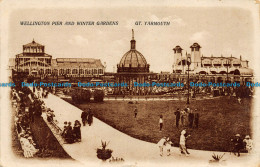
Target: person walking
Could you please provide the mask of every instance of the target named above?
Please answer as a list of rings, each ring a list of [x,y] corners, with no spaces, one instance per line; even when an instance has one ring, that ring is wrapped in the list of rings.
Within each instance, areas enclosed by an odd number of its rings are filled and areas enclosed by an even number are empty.
[[[171,155],[171,151],[172,145],[173,144],[169,137],[167,137],[165,145],[165,147],[167,151],[167,156],[170,156]]]
[[[177,112],[176,110],[174,113],[176,117],[176,127],[179,128],[180,112],[180,110],[181,109],[177,108]]]
[[[91,126],[93,122],[93,113],[90,107],[89,109],[88,118],[88,122],[89,126]]]
[[[81,117],[83,126],[85,126],[87,121],[88,115],[89,114],[85,111],[84,110],[81,114]]]
[[[163,117],[164,116],[160,115],[159,121],[159,125],[160,129],[159,127],[161,133],[163,126]]]
[[[186,136],[186,130],[182,130],[181,134],[180,139],[179,145],[181,153],[183,153],[187,156],[189,156],[190,153],[187,151],[186,145],[186,141],[189,136],[190,138],[190,136],[189,134],[186,138],[185,134]]]
[[[160,156],[163,156],[163,150],[165,146],[166,142],[166,137],[164,137],[161,139],[160,140],[157,144],[159,147],[160,152]]]

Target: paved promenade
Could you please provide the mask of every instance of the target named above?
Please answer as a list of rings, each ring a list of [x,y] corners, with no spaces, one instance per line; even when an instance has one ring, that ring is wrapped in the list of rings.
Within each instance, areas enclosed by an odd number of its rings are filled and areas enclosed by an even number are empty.
[[[191,154],[188,158],[184,155],[180,155],[179,148],[173,147],[171,156],[166,156],[166,151],[162,158],[159,154],[159,148],[156,144],[143,141],[133,138],[111,127],[98,119],[94,118],[92,126],[82,126],[81,130],[82,136],[82,142],[78,143],[70,144],[61,144],[65,150],[72,158],[85,164],[92,162],[95,163],[101,163],[101,160],[98,159],[96,155],[96,149],[101,146],[101,140],[109,142],[108,148],[113,150],[112,156],[125,159],[124,164],[129,164],[133,165],[136,164],[142,166],[141,164],[152,163],[154,164],[159,163],[172,163],[176,165],[180,163],[189,163],[191,167],[192,165],[206,166],[210,166],[209,161],[212,157],[213,152],[207,151],[189,150]],[[58,126],[62,128],[65,121],[71,121],[73,126],[75,120],[81,120],[80,116],[82,111],[76,107],[70,104],[56,96],[49,93],[48,99],[43,99],[47,107],[51,108],[54,112],[58,121]],[[229,165],[235,162],[234,166],[248,166],[250,161],[250,157],[246,154],[242,154],[241,157],[237,157],[229,153],[225,153],[222,164],[225,165]],[[221,155],[224,153],[219,152],[215,152],[215,154]]]

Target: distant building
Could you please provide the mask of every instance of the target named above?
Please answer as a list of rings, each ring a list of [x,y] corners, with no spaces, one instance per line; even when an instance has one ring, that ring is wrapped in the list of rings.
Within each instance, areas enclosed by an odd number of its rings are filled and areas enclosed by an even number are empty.
[[[247,60],[242,60],[242,57],[238,58],[232,56],[228,57],[221,56],[217,57],[214,56],[206,57],[201,54],[201,47],[198,43],[194,43],[191,47],[191,53],[185,54],[181,53],[183,49],[179,46],[177,46],[173,49],[174,53],[173,73],[176,77],[183,78],[187,74],[188,68],[188,64],[190,64],[189,71],[191,78],[197,78],[214,82],[239,82],[243,83],[247,81],[251,81],[253,76],[253,70],[249,68]]]
[[[36,76],[43,76],[45,77],[51,76],[75,77],[98,77],[104,75],[105,69],[105,65],[102,64],[100,59],[86,58],[62,58],[52,59],[51,55],[45,53],[45,46],[38,43],[33,40],[32,42],[25,45],[23,45],[23,52],[15,56],[15,60],[11,59],[9,61],[9,69],[13,69],[19,72],[25,72],[29,75]]]
[[[120,61],[117,65],[116,82],[120,82],[118,83],[124,82],[128,84],[128,87],[119,87],[119,91],[124,94],[138,95],[142,95],[147,93],[148,88],[140,87],[136,87],[134,86],[134,82],[142,83],[147,82],[149,82],[150,76],[153,75],[149,70],[150,66],[147,62],[145,58],[140,52],[136,50],[136,42],[134,38],[134,32],[132,29],[132,39],[130,42],[130,50],[124,54]]]
[[[33,75],[36,75],[40,73],[51,73],[51,64],[52,56],[45,53],[45,46],[42,45],[37,43],[33,40],[32,42],[25,45],[23,45],[23,52],[15,56],[15,69],[19,72],[26,72]]]
[[[57,58],[52,61],[52,70],[53,70],[55,74],[62,75],[69,77],[97,77],[103,75],[104,75],[105,70],[105,66],[102,64],[100,59],[86,58]]]

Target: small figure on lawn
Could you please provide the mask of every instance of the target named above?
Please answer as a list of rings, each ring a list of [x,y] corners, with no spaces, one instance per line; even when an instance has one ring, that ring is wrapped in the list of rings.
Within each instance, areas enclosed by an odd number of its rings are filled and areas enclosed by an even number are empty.
[[[160,131],[161,133],[163,126],[163,116],[161,114],[159,120],[159,125]]]
[[[134,111],[134,118],[137,118],[138,111],[136,106],[135,108]]]
[[[176,117],[176,127],[179,128],[180,112],[180,110],[181,109],[177,108],[177,112],[176,110],[174,113]]]
[[[238,98],[238,103],[241,104],[242,102],[242,100],[239,96]]]

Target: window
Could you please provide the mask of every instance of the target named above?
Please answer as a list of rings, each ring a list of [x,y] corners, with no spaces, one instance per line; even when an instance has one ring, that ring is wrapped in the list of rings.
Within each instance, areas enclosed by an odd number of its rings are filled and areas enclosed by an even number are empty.
[[[97,74],[97,69],[94,69],[94,74]]]
[[[84,74],[84,70],[82,69],[80,69],[79,72],[80,74]]]
[[[51,69],[46,69],[46,74],[51,74]]]
[[[60,69],[59,72],[59,74],[65,74],[65,70],[64,69]]]
[[[103,69],[99,69],[98,72],[98,74],[103,74]]]
[[[72,74],[78,74],[78,70],[77,69],[73,69],[72,72]]]
[[[66,74],[71,74],[71,70],[70,69],[66,69]]]
[[[42,69],[40,69],[39,72],[40,76],[42,74],[44,74],[44,70]]]

